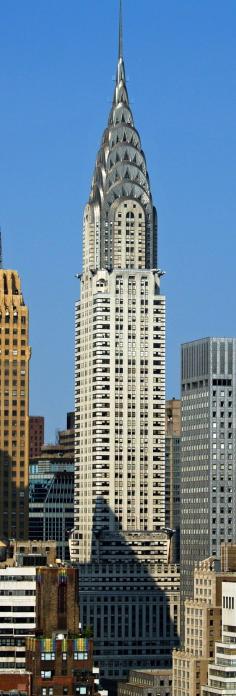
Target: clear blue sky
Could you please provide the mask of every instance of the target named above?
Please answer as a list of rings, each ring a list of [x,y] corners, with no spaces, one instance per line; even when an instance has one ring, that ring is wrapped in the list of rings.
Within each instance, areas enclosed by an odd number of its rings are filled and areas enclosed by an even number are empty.
[[[18,270],[21,275],[25,300],[30,307],[31,347],[31,413],[46,415],[47,438],[53,442],[56,428],[64,427],[66,411],[73,408],[73,372],[74,304],[80,286],[73,275],[81,270],[83,207],[87,201],[95,158],[110,107],[116,63],[118,0],[38,0],[1,0],[0,7],[0,221],[3,230],[4,266]],[[179,347],[181,342],[207,335],[236,335],[235,289],[236,213],[236,0],[124,0],[124,49],[129,92],[135,119],[146,155],[154,200],[159,215],[159,265],[167,271],[161,289],[167,296],[167,396],[179,395]]]

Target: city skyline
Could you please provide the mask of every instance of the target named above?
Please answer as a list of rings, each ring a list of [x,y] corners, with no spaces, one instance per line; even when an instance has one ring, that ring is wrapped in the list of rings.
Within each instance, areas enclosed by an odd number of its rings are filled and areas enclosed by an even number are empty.
[[[79,291],[73,275],[81,270],[82,209],[88,194],[87,182],[91,179],[94,154],[110,102],[109,90],[116,53],[114,38],[118,11],[118,2],[78,8],[73,1],[66,10],[61,2],[57,6],[57,14],[43,3],[35,10],[26,2],[22,11],[5,7],[2,11],[1,46],[2,56],[1,91],[4,96],[2,114],[2,167],[0,185],[2,196],[1,224],[3,233],[4,266],[17,269],[21,275],[26,303],[30,306],[31,344],[33,349],[31,368],[31,413],[46,415],[47,439],[53,440],[56,428],[62,426],[65,412],[73,406],[73,303]],[[233,224],[235,207],[232,183],[236,149],[233,128],[235,116],[233,28],[236,17],[235,5],[230,1],[223,13],[219,2],[214,3],[214,20],[211,24],[211,5],[189,8],[184,2],[180,9],[174,1],[164,8],[150,0],[147,37],[140,31],[147,14],[142,2],[124,3],[125,31],[125,52],[132,108],[138,129],[143,133],[143,145],[148,158],[152,192],[158,208],[160,236],[160,264],[167,272],[162,288],[168,299],[167,323],[168,381],[167,396],[179,395],[179,347],[181,342],[207,335],[235,335],[234,323],[224,308],[224,293],[218,293],[215,303],[215,289],[224,277],[224,292],[233,293]],[[106,52],[99,51],[105,17],[112,29],[106,35]],[[136,53],[133,33],[142,37],[142,50]],[[224,240],[224,257],[221,248],[221,235]],[[83,128],[86,135],[85,142],[81,143]],[[45,332],[49,336],[48,343],[44,342]],[[193,282],[199,272],[199,283]],[[89,21],[92,6],[93,22]]]

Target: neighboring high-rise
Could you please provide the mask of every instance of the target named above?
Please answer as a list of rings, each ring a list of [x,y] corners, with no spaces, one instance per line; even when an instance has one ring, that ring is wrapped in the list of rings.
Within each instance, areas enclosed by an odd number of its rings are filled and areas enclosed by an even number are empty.
[[[29,416],[29,430],[30,452],[30,460],[34,457],[39,457],[41,453],[41,449],[44,443],[44,416]]]
[[[1,407],[0,430],[0,538],[28,538],[28,475],[29,453],[29,363],[30,356],[29,337],[29,324],[28,309],[24,302],[19,276],[16,271],[0,269],[0,337]]]
[[[171,550],[171,561],[179,564],[180,556],[180,469],[181,447],[181,401],[174,398],[166,402],[166,427],[165,450],[165,500],[166,518],[165,523],[167,528],[175,530],[172,541]]]
[[[235,540],[236,530],[236,468],[235,459],[236,437],[235,423],[236,413],[236,339],[228,338],[207,338],[184,344],[182,348],[182,421],[181,470],[181,577],[182,599],[192,595],[192,575],[195,561],[214,555],[220,555],[220,543]]]
[[[147,168],[139,134],[135,127],[127,92],[122,43],[122,28],[120,19],[118,65],[112,106],[96,162],[89,201],[84,211],[83,270],[81,277],[81,298],[76,307],[75,441],[75,527],[71,545],[72,559],[80,561],[80,601],[82,625],[93,625],[95,653],[103,677],[116,680],[127,675],[130,668],[170,667],[172,645],[178,644],[179,612],[179,572],[176,566],[170,566],[170,534],[165,529],[165,299],[160,293],[160,278],[162,274],[157,262],[157,215],[153,205]]]

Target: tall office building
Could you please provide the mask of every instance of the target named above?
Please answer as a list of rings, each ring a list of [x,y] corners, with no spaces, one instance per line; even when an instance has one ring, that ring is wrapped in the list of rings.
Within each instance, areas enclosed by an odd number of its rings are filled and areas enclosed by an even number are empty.
[[[82,625],[93,625],[95,656],[101,668],[101,675],[113,679],[126,676],[130,667],[170,667],[171,647],[178,642],[179,605],[179,576],[177,566],[169,566],[169,535],[163,528],[165,524],[165,299],[160,293],[160,271],[157,266],[157,215],[153,205],[145,158],[128,99],[122,44],[122,28],[120,20],[118,63],[112,107],[97,157],[89,201],[85,208],[83,244],[83,271],[81,275],[81,298],[76,307],[75,446],[75,527],[71,546],[72,558],[80,561],[80,604]]]
[[[122,46],[122,31],[120,27],[118,65],[113,103],[96,162],[89,201],[85,208],[83,246],[83,272],[81,278],[81,298],[76,307],[76,378],[75,447],[75,534],[78,538],[78,555],[80,562],[89,562],[91,555],[92,528],[112,530],[119,526],[125,530],[139,530],[156,531],[165,525],[164,455],[165,445],[165,299],[160,293],[160,273],[157,268],[157,215],[153,206],[148,175],[139,135],[135,127],[127,92]]]
[[[0,538],[28,538],[28,474],[29,452],[29,365],[30,353],[28,332],[29,328],[28,309],[24,302],[19,276],[16,271],[0,269],[0,361],[1,383],[0,454]]]
[[[236,530],[236,465],[235,461],[236,433],[235,427],[236,409],[236,339],[228,338],[206,338],[182,345],[182,428],[181,485],[181,582],[183,599],[192,595],[192,574],[195,561],[214,555],[220,555],[220,543],[235,540]]]

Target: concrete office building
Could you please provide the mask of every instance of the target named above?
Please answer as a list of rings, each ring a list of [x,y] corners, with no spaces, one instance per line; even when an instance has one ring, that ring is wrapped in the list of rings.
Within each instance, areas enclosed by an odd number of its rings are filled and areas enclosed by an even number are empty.
[[[75,526],[71,546],[72,559],[80,561],[80,597],[82,626],[89,622],[94,625],[95,655],[101,667],[101,675],[114,679],[128,675],[129,668],[142,667],[169,666],[171,646],[178,641],[178,568],[169,566],[169,536],[165,529],[165,299],[160,292],[160,271],[157,260],[157,215],[153,205],[146,163],[139,135],[135,127],[127,92],[122,41],[122,26],[120,19],[118,63],[113,103],[96,162],[89,201],[84,212],[83,269],[81,276],[81,298],[76,307],[75,431]],[[101,574],[109,580],[101,594]],[[165,587],[171,595],[165,595],[163,575],[167,580]],[[135,575],[136,581],[134,593],[132,579]]]
[[[222,546],[221,555],[221,562],[213,556],[197,564],[194,573],[194,598],[185,600],[185,641],[183,650],[173,652],[173,696],[201,696],[201,688],[207,681],[208,665],[214,662],[214,653],[215,643],[221,639],[222,589],[226,581],[234,591],[236,580],[236,564],[235,560],[236,546],[227,544]],[[212,691],[206,693],[219,693]]]
[[[16,271],[0,269],[0,361],[1,383],[0,387],[1,401],[0,436],[0,538],[28,538],[28,479],[29,445],[29,363],[30,356],[29,339],[29,326],[28,309],[24,302],[19,276]]]
[[[220,544],[236,539],[236,462],[235,458],[236,444],[236,339],[228,338],[206,338],[183,344],[182,349],[182,426],[181,469],[181,594],[183,599],[192,595],[192,575],[195,561],[214,555],[220,555]]]
[[[165,449],[165,494],[166,518],[165,523],[167,528],[175,530],[174,533],[171,546],[171,561],[178,564],[180,560],[180,469],[181,447],[181,401],[173,398],[172,400],[166,401],[166,426]]]
[[[222,634],[221,641],[215,643],[215,660],[213,664],[209,664],[208,671],[208,685],[203,687],[201,691],[201,696],[228,696],[236,693],[236,577],[234,582],[222,582]]]

